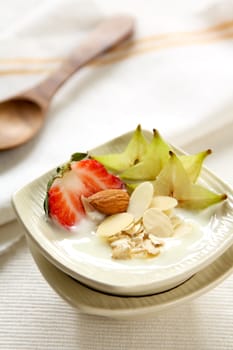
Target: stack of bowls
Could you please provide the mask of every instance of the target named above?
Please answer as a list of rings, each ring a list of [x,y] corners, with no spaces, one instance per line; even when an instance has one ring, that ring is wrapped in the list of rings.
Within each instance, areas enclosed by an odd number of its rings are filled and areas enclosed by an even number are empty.
[[[51,286],[66,300],[83,312],[117,318],[139,318],[151,316],[166,308],[173,306],[197,296],[213,287],[231,273],[233,266],[233,233],[233,190],[208,170],[203,168],[201,179],[209,188],[228,194],[227,201],[204,214],[199,212],[194,217],[199,228],[198,234],[192,237],[176,239],[172,249],[165,250],[159,256],[152,259],[113,260],[107,249],[102,249],[95,236],[92,232],[70,233],[55,225],[46,218],[43,207],[47,184],[55,170],[48,172],[15,193],[13,197],[13,204],[19,220],[23,224],[29,247],[36,263],[42,274]],[[104,152],[124,148],[131,136],[132,132],[126,134],[92,151]],[[145,132],[147,138],[151,137],[150,132]]]

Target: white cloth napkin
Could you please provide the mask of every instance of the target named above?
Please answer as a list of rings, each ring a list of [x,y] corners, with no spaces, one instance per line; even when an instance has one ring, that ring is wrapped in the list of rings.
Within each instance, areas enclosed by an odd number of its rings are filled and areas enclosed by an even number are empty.
[[[67,160],[71,154],[77,151],[85,151],[118,135],[133,129],[140,123],[146,129],[158,128],[162,135],[182,146],[203,136],[207,147],[211,147],[213,139],[205,137],[210,132],[232,122],[233,68],[233,26],[232,1],[198,2],[187,12],[178,9],[173,17],[163,14],[158,2],[149,1],[146,7],[143,2],[137,1],[133,5],[131,1],[125,1],[121,12],[127,12],[136,17],[136,33],[132,43],[118,51],[113,52],[97,64],[88,66],[77,74],[59,91],[52,104],[44,127],[39,135],[32,141],[17,149],[0,152],[0,226],[16,217],[11,205],[11,197],[13,192],[50,169]],[[0,34],[0,95],[2,99],[31,86],[43,79],[58,65],[69,51],[78,44],[91,28],[106,15],[119,11],[120,7],[99,1],[70,0],[60,1],[41,2],[31,15],[23,18]]]

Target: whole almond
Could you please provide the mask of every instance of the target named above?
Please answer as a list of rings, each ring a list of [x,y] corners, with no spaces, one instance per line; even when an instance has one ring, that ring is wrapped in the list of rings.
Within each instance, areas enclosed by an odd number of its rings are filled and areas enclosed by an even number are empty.
[[[127,210],[129,202],[129,197],[128,193],[124,190],[116,189],[106,189],[108,190],[103,190],[98,192],[94,194],[89,197],[88,198],[89,203],[97,210],[102,213],[108,215],[112,215],[118,213],[124,212]]]

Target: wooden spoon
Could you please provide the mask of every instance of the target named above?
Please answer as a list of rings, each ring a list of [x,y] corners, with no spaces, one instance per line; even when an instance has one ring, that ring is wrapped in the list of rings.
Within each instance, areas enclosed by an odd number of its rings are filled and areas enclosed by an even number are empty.
[[[42,126],[45,120],[45,116],[52,98],[56,92],[68,78],[70,78],[75,72],[93,59],[102,54],[117,44],[130,37],[133,33],[134,23],[132,18],[127,16],[116,16],[102,22],[87,38],[63,63],[59,68],[46,79],[34,87],[18,95],[4,101],[0,102],[0,150],[13,148],[27,142],[35,136]]]

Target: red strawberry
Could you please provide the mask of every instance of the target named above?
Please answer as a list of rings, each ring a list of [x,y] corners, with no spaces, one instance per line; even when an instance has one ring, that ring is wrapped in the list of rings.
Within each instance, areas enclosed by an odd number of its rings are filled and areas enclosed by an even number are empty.
[[[106,189],[116,189],[123,188],[124,186],[123,182],[117,177],[109,173],[104,167],[104,166],[97,161],[92,159],[84,159],[79,161],[73,161],[69,163],[64,167],[59,169],[56,177],[52,180],[52,184],[48,187],[47,197],[45,201],[45,209],[49,216],[58,222],[63,226],[67,227],[71,227],[75,225],[86,215],[81,200],[81,195],[87,197],[99,191]]]

